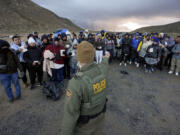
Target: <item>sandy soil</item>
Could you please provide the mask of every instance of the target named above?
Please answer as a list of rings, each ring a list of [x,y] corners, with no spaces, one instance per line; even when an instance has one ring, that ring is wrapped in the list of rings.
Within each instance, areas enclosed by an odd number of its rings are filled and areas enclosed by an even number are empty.
[[[128,65],[128,67],[119,67],[117,62],[111,64],[109,72],[109,98],[107,111],[106,116],[106,125],[104,131],[105,135],[180,135],[180,78],[173,76],[169,76],[166,71],[161,72],[157,70],[155,74],[145,74],[143,70],[135,68],[136,67],[132,65]],[[0,85],[0,135],[60,135],[61,124],[63,116],[63,111],[64,95],[60,100],[56,102],[48,100],[44,97],[42,93],[42,89],[39,87],[32,91],[28,89],[22,89],[22,99],[13,103],[9,103],[2,87]],[[126,75],[121,74],[122,69],[126,71],[130,74]]]

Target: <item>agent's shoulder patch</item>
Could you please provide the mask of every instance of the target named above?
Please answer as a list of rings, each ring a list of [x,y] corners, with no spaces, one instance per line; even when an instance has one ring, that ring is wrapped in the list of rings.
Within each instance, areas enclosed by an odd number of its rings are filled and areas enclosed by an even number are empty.
[[[66,96],[67,98],[71,98],[72,94],[72,91],[70,90],[66,90]]]

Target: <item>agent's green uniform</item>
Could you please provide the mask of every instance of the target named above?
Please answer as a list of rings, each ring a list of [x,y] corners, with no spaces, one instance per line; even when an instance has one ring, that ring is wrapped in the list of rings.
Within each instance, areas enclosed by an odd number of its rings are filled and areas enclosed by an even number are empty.
[[[103,128],[105,112],[106,108],[107,84],[108,62],[108,58],[104,58],[101,64],[97,65],[96,63],[92,63],[87,65],[80,70],[77,74],[69,83],[68,88],[66,91],[66,96],[64,112],[64,118],[62,124],[62,130],[61,135],[99,135],[103,134],[101,132]]]

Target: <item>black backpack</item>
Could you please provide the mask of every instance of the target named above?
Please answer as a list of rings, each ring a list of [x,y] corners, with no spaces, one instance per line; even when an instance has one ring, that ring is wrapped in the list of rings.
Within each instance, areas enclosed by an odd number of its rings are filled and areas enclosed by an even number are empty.
[[[55,101],[59,99],[60,99],[61,95],[63,94],[61,90],[61,86],[60,86],[59,82],[54,82],[56,81],[48,80],[50,81],[45,81],[43,84],[43,92],[47,98],[49,98]]]

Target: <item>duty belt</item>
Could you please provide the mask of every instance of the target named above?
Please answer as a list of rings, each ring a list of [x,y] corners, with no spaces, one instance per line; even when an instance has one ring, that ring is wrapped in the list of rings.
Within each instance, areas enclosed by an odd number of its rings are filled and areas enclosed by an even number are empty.
[[[101,109],[103,110],[98,113],[94,115],[86,115],[88,116],[83,115],[79,116],[78,122],[76,122],[82,124],[86,124],[90,121],[89,120],[93,119],[97,117],[103,113],[107,112],[106,111],[106,104],[106,102],[103,109]]]

